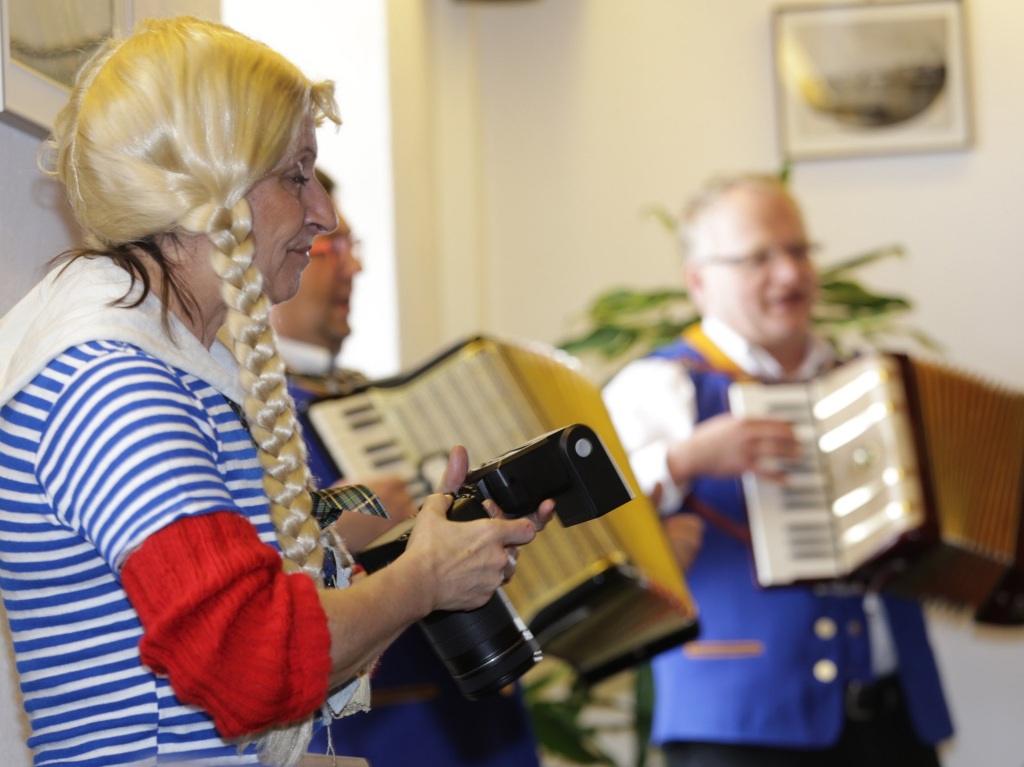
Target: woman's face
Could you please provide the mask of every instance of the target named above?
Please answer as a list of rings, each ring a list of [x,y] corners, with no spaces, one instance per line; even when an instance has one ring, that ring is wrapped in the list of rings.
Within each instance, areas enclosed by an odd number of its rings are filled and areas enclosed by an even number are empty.
[[[292,298],[298,289],[302,272],[309,263],[308,251],[315,236],[335,230],[338,223],[333,203],[313,174],[317,153],[317,144],[313,120],[307,117],[294,145],[274,170],[254,186],[246,196],[252,209],[253,221],[254,263],[264,276],[264,289],[274,304]]]

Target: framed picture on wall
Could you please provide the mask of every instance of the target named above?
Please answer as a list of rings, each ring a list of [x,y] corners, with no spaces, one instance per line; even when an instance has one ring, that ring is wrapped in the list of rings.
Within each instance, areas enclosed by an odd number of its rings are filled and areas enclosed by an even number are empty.
[[[131,0],[0,0],[0,38],[3,42],[0,57],[0,118],[40,135],[46,134],[52,127],[54,117],[66,100],[77,69],[103,40],[118,30],[126,29],[130,21]]]
[[[784,158],[794,160],[953,150],[968,147],[971,139],[969,98],[962,4],[959,0],[912,0],[905,2],[780,7],[774,10],[772,24],[779,144]]]

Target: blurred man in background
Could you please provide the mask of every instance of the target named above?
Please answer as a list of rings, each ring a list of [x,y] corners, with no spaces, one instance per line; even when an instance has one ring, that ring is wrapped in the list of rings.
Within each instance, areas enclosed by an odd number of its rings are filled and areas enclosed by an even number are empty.
[[[802,451],[791,424],[776,419],[735,417],[728,410],[727,390],[733,380],[804,381],[837,364],[831,347],[812,333],[812,309],[817,297],[817,277],[801,211],[783,183],[770,176],[744,175],[713,181],[694,199],[683,217],[687,288],[702,317],[679,341],[627,366],[605,387],[605,400],[642,489],[658,501],[669,536],[702,614],[699,639],[654,658],[655,701],[653,737],[672,767],[929,767],[939,765],[934,745],[951,734],[952,728],[919,604],[893,597],[805,587],[760,588],[753,570],[748,523],[740,476],[747,471],[781,483]]]

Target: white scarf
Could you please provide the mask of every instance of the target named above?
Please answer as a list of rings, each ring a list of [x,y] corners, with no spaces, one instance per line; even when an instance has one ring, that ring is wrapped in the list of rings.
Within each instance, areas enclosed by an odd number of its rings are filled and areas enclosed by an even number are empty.
[[[209,350],[173,315],[169,315],[170,336],[163,327],[163,303],[151,292],[139,306],[130,309],[115,305],[129,290],[131,275],[105,257],[77,259],[50,272],[0,321],[0,408],[7,403],[56,357],[73,346],[92,341],[117,341],[133,344],[159,359],[199,378],[233,401],[241,403],[245,395],[238,381],[238,367],[229,350],[216,340]],[[129,295],[129,303],[140,295],[142,286],[138,280]]]

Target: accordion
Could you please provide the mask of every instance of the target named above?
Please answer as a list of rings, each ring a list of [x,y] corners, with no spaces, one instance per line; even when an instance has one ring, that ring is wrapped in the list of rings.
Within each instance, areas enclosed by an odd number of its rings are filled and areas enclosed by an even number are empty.
[[[492,459],[551,430],[583,422],[596,432],[635,496],[623,506],[585,523],[564,528],[556,518],[520,553],[516,575],[503,590],[544,651],[570,663],[585,681],[594,682],[692,638],[698,631],[697,609],[669,547],[656,512],[647,497],[641,494],[597,388],[581,371],[573,358],[547,346],[478,337],[459,343],[408,374],[358,385],[351,392],[310,402],[302,416],[343,477],[385,472],[400,474],[418,501],[433,491],[451,446],[462,443],[475,463]]]
[[[804,384],[735,382],[729,389],[730,408],[735,415],[770,417],[791,422],[804,448],[800,462],[786,468],[787,480],[777,484],[749,472],[743,478],[756,574],[760,585],[771,586],[838,579],[858,582],[911,598],[972,610],[979,623],[1024,624],[1024,395],[939,364],[894,354],[870,354],[850,361]]]

